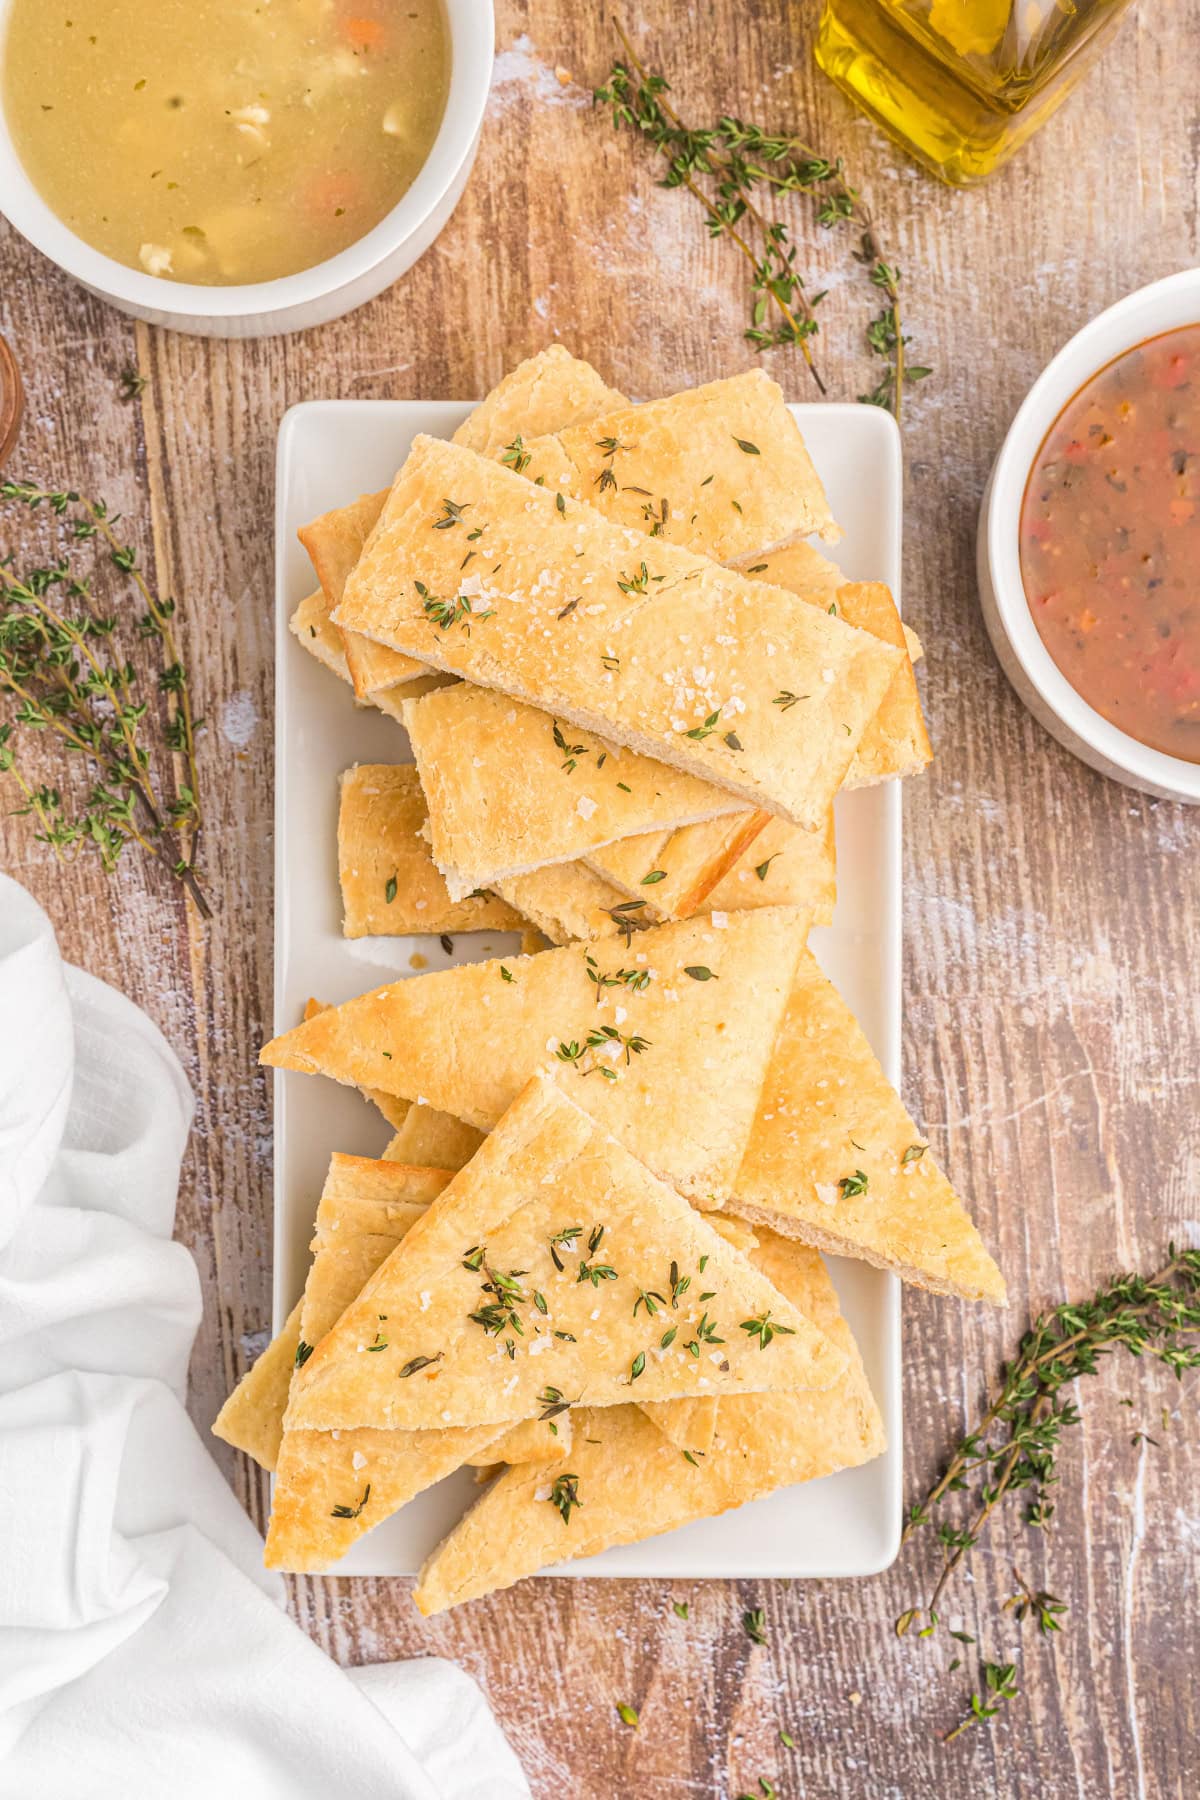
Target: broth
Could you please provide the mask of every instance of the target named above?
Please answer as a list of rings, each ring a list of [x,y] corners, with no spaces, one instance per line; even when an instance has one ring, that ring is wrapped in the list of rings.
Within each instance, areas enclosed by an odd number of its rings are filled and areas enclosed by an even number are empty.
[[[59,218],[88,243],[122,263],[168,279],[206,284],[238,284],[269,280],[312,267],[347,247],[375,226],[404,194],[425,162],[440,125],[449,81],[449,41],[441,0],[141,0],[13,0],[4,50],[3,105],[14,144],[32,182]]]

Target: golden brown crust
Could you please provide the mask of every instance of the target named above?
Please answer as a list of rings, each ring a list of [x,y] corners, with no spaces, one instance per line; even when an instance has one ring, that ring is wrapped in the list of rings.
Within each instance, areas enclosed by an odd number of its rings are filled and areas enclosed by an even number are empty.
[[[674,1446],[693,1456],[705,1456],[711,1447],[716,1428],[719,1403],[715,1397],[704,1397],[691,1400],[643,1403],[640,1409]]]
[[[836,850],[832,807],[823,830],[809,833],[773,817],[695,910],[709,915],[787,905],[807,914],[809,926],[830,924],[836,898]],[[550,866],[499,886],[502,897],[536,923],[555,945],[617,936],[622,908],[642,899],[654,888],[616,887],[600,877],[589,861]],[[642,863],[643,872],[670,862],[668,853]],[[651,916],[651,903],[638,916]]]
[[[321,1571],[343,1557],[356,1540],[427,1488],[483,1453],[501,1434],[499,1427],[415,1432],[379,1430],[333,1432],[287,1429],[281,1450],[264,1553],[265,1566],[297,1572]]]
[[[615,935],[618,928],[612,912],[623,904],[627,896],[611,886],[582,861],[549,865],[497,885],[502,897],[533,921],[552,943],[560,946],[574,940],[588,940]]]
[[[903,625],[889,589],[881,582],[848,582],[834,564],[807,545],[796,544],[754,561],[753,578],[781,586],[809,603],[840,615],[847,623],[902,651],[906,659],[897,669],[875,715],[863,735],[844,783],[849,788],[919,772],[933,757],[911,664],[922,654],[920,640]]]
[[[388,1145],[385,1156],[402,1162],[456,1171],[465,1166],[482,1143],[484,1134],[464,1121],[434,1107],[413,1105],[400,1129]]]
[[[487,1445],[486,1451],[474,1452],[463,1460],[478,1468],[494,1468],[497,1464],[552,1463],[560,1460],[570,1452],[573,1442],[573,1417],[569,1408],[547,1420],[540,1418],[527,1419],[510,1427]]]
[[[482,1130],[491,1129],[536,1069],[565,1066],[558,1047],[576,1044],[584,1051],[567,1070],[581,1104],[663,1178],[698,1198],[725,1191],[741,1161],[770,1053],[807,928],[807,917],[788,907],[728,915],[723,924],[701,918],[647,929],[625,944],[619,939],[552,950],[524,959],[499,959],[407,978],[330,1010],[266,1045],[261,1061],[367,1087],[379,1084],[458,1115]],[[591,1033],[609,1027],[621,1033],[613,1082],[595,1072],[603,1050],[583,1050]],[[624,1041],[637,1035],[647,1047],[635,1052]],[[708,970],[715,979],[691,976],[688,969]]]
[[[375,492],[361,495],[354,501],[326,512],[298,529],[297,536],[309,555],[322,590],[331,610],[339,603],[347,580],[382,512],[389,491],[385,488]]]
[[[345,683],[353,685],[342,634],[331,620],[333,605],[323,590],[319,589],[299,603],[289,621],[289,629],[304,649]],[[425,671],[405,681],[402,692],[406,698],[416,698],[451,683],[454,678]],[[355,696],[356,704],[372,706],[402,723],[399,702],[394,691],[386,688],[360,698]]]
[[[334,1155],[318,1207],[314,1248],[325,1247],[329,1255],[315,1259],[305,1291],[282,1327],[225,1402],[212,1428],[214,1434],[249,1454],[266,1469],[276,1469],[289,1387],[301,1341],[314,1342],[322,1334],[423,1208],[445,1186],[450,1174],[432,1169],[384,1169],[374,1160]],[[363,1243],[368,1233],[375,1233],[371,1253],[358,1257],[351,1246]]]
[[[331,620],[332,605],[321,588],[300,602],[289,619],[289,630],[307,652],[344,682],[350,683],[351,679],[341,634]]]
[[[1005,1284],[968,1214],[882,1070],[855,1018],[808,951],[801,956],[785,1019],[776,1044],[747,1152],[726,1205],[734,1213],[837,1253],[859,1257],[932,1291],[1004,1304]]]
[[[767,1233],[751,1259],[796,1306],[815,1319],[848,1359],[838,1382],[824,1393],[770,1393],[719,1400],[715,1436],[706,1456],[691,1463],[637,1408],[616,1407],[579,1414],[569,1469],[577,1502],[564,1523],[550,1473],[509,1469],[489,1487],[426,1562],[413,1598],[425,1616],[506,1586],[540,1568],[655,1535],[699,1518],[711,1517],[783,1487],[862,1464],[884,1450],[883,1427],[856,1347],[840,1313],[833,1287],[816,1253]]]
[[[828,925],[832,920],[836,896],[836,853],[833,811],[831,807],[823,830],[807,833],[779,819],[771,819],[762,832],[705,898],[704,911],[727,912],[783,904],[807,910],[813,926]]]
[[[343,930],[345,937],[518,930],[525,920],[501,899],[489,894],[451,901],[444,881],[434,864],[424,832],[428,814],[417,771],[414,765],[361,764],[345,771],[341,779],[338,830],[338,862],[344,913]]]
[[[277,1379],[272,1385],[242,1383],[261,1410],[256,1439],[262,1445],[274,1438],[277,1475],[266,1553],[268,1567],[320,1568],[343,1553],[356,1538],[422,1489],[467,1461],[498,1454],[495,1431],[343,1433],[282,1431],[288,1388]],[[312,1261],[302,1301],[276,1342],[278,1359],[290,1352],[289,1379],[307,1359],[350,1302],[451,1179],[447,1171],[334,1154],[317,1211]],[[548,1422],[535,1420],[503,1441],[504,1460],[553,1462],[563,1454],[570,1433],[551,1433]],[[239,1422],[243,1436],[252,1429],[245,1406]],[[360,1508],[357,1482],[370,1491]]]
[[[408,1430],[505,1423],[542,1414],[548,1393],[586,1407],[786,1388],[828,1387],[844,1367],[844,1357],[681,1197],[658,1180],[562,1093],[552,1077],[534,1077],[472,1160],[411,1229],[294,1376],[285,1424],[288,1431],[378,1427]],[[740,1321],[769,1317],[782,1332],[766,1350]],[[521,1271],[504,1287],[496,1272]],[[687,1278],[672,1285],[670,1263]],[[657,1310],[637,1305],[648,1294]]]
[[[531,461],[524,473],[573,498],[589,502],[613,522],[727,563],[757,557],[763,550],[817,533],[832,540],[841,536],[800,431],[777,386],[759,367],[658,400],[608,411],[588,423],[558,430],[552,439],[525,442]]]
[[[472,684],[462,683],[404,707],[404,718],[428,806],[432,856],[455,897],[478,886],[494,886],[548,865],[566,863],[616,839],[722,815],[745,818],[737,800],[702,780],[559,723],[548,713]]]
[[[608,523],[594,509],[561,498],[472,453],[422,436],[398,475],[375,533],[348,582],[334,621],[484,686],[494,687],[707,780],[796,823],[818,826],[904,653],[785,592]],[[463,576],[457,532],[435,529],[446,493],[488,532],[489,562]],[[778,697],[791,691],[805,698],[786,708]]]
[[[591,365],[568,352],[561,344],[552,343],[509,371],[452,436],[452,441],[485,456],[500,456],[518,433],[528,440],[555,431],[562,426],[589,421],[626,404],[623,394],[607,385]]]
[[[212,1433],[246,1454],[266,1470],[275,1470],[283,1432],[283,1416],[300,1337],[301,1302],[297,1302],[286,1322],[227,1398],[211,1427]]]
[[[904,651],[906,661],[897,669],[847,775],[845,786],[852,788],[919,772],[932,760],[932,747],[926,729],[906,634],[889,589],[883,583],[851,583],[839,590],[838,602],[842,618]]]
[[[622,897],[644,900],[648,916],[660,919],[685,918],[704,907],[710,893],[753,845],[772,817],[769,813],[752,810],[666,832],[651,833],[610,844],[588,854],[587,862],[596,872],[622,892]]]
[[[402,1128],[407,1118],[411,1103],[407,1100],[372,1087],[364,1087],[359,1090],[365,1100],[376,1107],[382,1114],[386,1122],[397,1132]],[[305,1023],[328,1009],[328,1003],[311,996],[306,1003],[302,1016]]]
[[[310,556],[331,614],[339,603],[347,580],[375,528],[389,492],[385,489],[359,496],[354,502],[331,510],[298,529],[297,535]],[[348,677],[360,699],[368,698],[373,687],[384,687],[424,676],[426,670],[412,659],[364,645],[350,634],[338,630]]]

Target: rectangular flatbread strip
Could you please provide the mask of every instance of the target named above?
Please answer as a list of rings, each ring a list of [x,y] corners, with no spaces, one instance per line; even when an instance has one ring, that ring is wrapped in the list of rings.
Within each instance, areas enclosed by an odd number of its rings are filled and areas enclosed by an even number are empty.
[[[632,884],[620,889],[585,862],[556,863],[496,885],[495,896],[452,903],[425,836],[412,831],[408,805],[401,799],[414,775],[406,766],[364,765],[342,778],[342,818],[353,817],[338,833],[342,863],[359,871],[353,892],[342,886],[346,920],[381,935],[419,931],[508,930],[529,920],[555,944],[617,935],[626,921],[641,926],[663,920],[662,887],[672,896],[672,882],[643,886],[640,877],[661,867],[676,871],[674,851],[658,839],[630,840],[650,845],[634,868]],[[828,924],[836,895],[832,812],[824,830],[811,834],[772,818],[695,909],[710,913],[785,904],[808,910],[813,924]],[[351,784],[352,773],[387,792],[393,784],[398,791],[394,803],[368,804]],[[408,1155],[401,1160],[445,1166],[439,1156]],[[718,869],[726,859],[724,842],[717,842],[711,852]],[[477,923],[470,909],[487,907],[486,916]],[[386,900],[392,877],[398,882],[394,901]]]
[[[935,1162],[931,1150],[888,1080],[849,1008],[807,950],[800,957],[783,1027],[778,1037],[747,1151],[726,1205],[736,1215],[834,1253],[860,1258],[934,1292],[1004,1305],[1005,1283],[960,1198]]]
[[[786,904],[807,915],[808,927],[830,924],[836,899],[836,851],[832,808],[822,831],[809,833],[773,818],[702,901],[697,912],[711,916]],[[658,909],[649,898],[656,888],[641,886],[640,875],[657,867],[650,859],[635,869],[635,884],[619,888],[600,876],[590,861],[551,866],[501,885],[502,896],[536,923],[554,944],[629,935],[657,922]]]
[[[289,619],[289,630],[305,650],[342,681],[349,684],[351,680],[341,635],[331,619],[332,606],[324,591],[319,588],[299,603]]]
[[[901,650],[905,659],[899,666],[871,724],[864,733],[846,777],[845,786],[856,787],[918,772],[933,758],[912,666],[921,653],[920,641],[903,625],[889,589],[880,582],[847,582],[837,567],[806,544],[796,544],[758,559],[745,571],[755,579],[781,586]]]
[[[319,589],[299,603],[289,621],[289,630],[303,649],[346,684],[352,683],[341,634],[331,621],[332,607],[324,592]],[[415,697],[450,684],[451,679],[425,670],[408,681],[404,690],[406,697]],[[385,689],[361,699],[356,703],[374,707],[399,720],[396,699]]]
[[[698,1200],[722,1194],[738,1171],[807,926],[806,916],[786,907],[729,915],[723,926],[699,919],[650,928],[632,937],[545,951],[538,955],[463,965],[398,981],[320,1014],[265,1046],[262,1063],[387,1090],[455,1114],[481,1130],[491,1130],[536,1070],[562,1067],[579,1102],[663,1178]]]
[[[462,682],[405,706],[404,718],[429,812],[428,834],[434,860],[454,898],[480,887],[495,886],[551,864],[569,862],[615,840],[721,817],[745,821],[747,815],[740,801],[706,781],[560,723],[544,711],[497,692]]]
[[[832,807],[820,831],[807,832],[769,815],[748,815],[761,823],[740,852],[721,869],[714,842],[694,844],[688,840],[715,836],[715,826],[692,827],[663,839],[628,839],[590,854],[586,863],[626,900],[644,901],[644,918],[686,917],[697,911],[710,914],[780,904],[802,907],[810,913],[812,925],[830,923],[835,896],[835,852]],[[709,862],[720,869],[715,879],[700,877],[696,865]]]
[[[691,798],[700,806],[707,786],[597,740],[584,741],[543,712],[464,682],[427,703],[406,702],[405,717],[430,806],[430,833],[436,861],[466,888],[507,883],[516,864],[523,875],[569,856],[584,855],[597,874],[628,891],[658,869],[668,878],[644,896],[650,917],[681,917],[696,909],[729,867],[719,859],[729,846],[724,824],[680,826],[679,838],[669,847],[639,822],[639,805]],[[887,589],[878,584],[846,584],[835,566],[804,544],[774,559],[784,584],[814,604],[841,608],[850,621],[904,649],[901,623]],[[910,664],[899,669],[846,779],[854,784],[915,771],[930,755]],[[786,891],[776,871],[777,901],[804,904],[803,895]],[[783,847],[782,823],[773,834],[769,857]],[[664,776],[691,786],[670,788]]]
[[[725,875],[749,852],[773,817],[767,812],[753,811],[668,831],[652,833],[603,846],[587,855],[588,864],[605,880],[622,890],[624,897],[646,900],[648,916],[656,919],[685,918],[706,907],[707,898]],[[799,827],[784,826],[799,833]]]
[[[467,893],[455,903],[431,858],[424,832],[428,815],[416,767],[410,764],[362,764],[345,771],[341,779],[338,827],[338,860],[343,909],[343,933],[348,939],[372,935],[436,934],[520,930],[526,921],[495,893]]]
[[[634,1407],[616,1407],[579,1414],[572,1454],[556,1480],[517,1469],[508,1470],[486,1490],[425,1563],[413,1597],[425,1616],[505,1587],[539,1569],[647,1538],[753,1501],[780,1488],[862,1465],[885,1449],[883,1425],[852,1336],[841,1315],[833,1286],[816,1253],[765,1232],[750,1258],[797,1307],[815,1320],[846,1357],[845,1369],[833,1387],[819,1394],[774,1392],[719,1400],[713,1440],[703,1458],[690,1459]]]
[[[606,882],[583,862],[550,865],[500,884],[498,892],[512,905],[525,913],[554,945],[617,935],[620,911],[626,896]]]
[[[334,621],[427,660],[433,666],[505,692],[704,779],[792,822],[816,827],[841,783],[860,740],[906,654],[785,592],[608,523],[592,509],[532,485],[493,462],[422,436],[397,477],[375,533],[349,581]],[[463,576],[457,531],[438,529],[447,498],[486,535],[486,554]]]
[[[836,847],[833,811],[831,807],[822,830],[806,833],[780,819],[773,819],[704,900],[703,909],[711,914],[782,904],[806,909],[814,927],[831,924],[836,900]]]
[[[841,535],[799,428],[778,387],[760,366],[656,400],[612,409],[584,424],[569,425],[540,440],[525,431],[522,448],[527,460],[519,472],[573,498],[593,505],[614,523],[732,565],[817,533],[832,542]]]
[[[800,432],[777,387],[760,368],[636,407],[624,404],[542,436],[534,434],[534,419],[528,416],[508,442],[493,437],[490,449],[471,444],[531,481],[591,505],[610,520],[666,544],[679,544],[723,563],[744,560],[818,530],[832,539],[840,535]],[[359,693],[371,691],[394,671],[394,651],[372,652],[350,639],[350,667]],[[476,554],[482,558],[487,545],[475,538]]]
[[[593,367],[553,344],[511,370],[454,433],[453,441],[488,456],[500,454],[503,446],[523,430],[529,435],[544,434],[566,424],[582,422],[624,403],[621,394],[606,385]],[[331,608],[338,604],[348,576],[376,524],[388,491],[382,490],[330,511],[301,529],[299,535],[311,558]],[[349,677],[362,698],[378,689],[419,679],[425,671],[419,663],[343,632],[342,643]]]
[[[528,1083],[475,1156],[408,1232],[293,1378],[285,1429],[426,1428],[514,1422],[544,1413],[548,1391],[585,1406],[681,1399],[771,1389],[827,1388],[841,1374],[846,1360],[697,1210],[655,1177],[565,1095],[555,1078],[538,1074]]]

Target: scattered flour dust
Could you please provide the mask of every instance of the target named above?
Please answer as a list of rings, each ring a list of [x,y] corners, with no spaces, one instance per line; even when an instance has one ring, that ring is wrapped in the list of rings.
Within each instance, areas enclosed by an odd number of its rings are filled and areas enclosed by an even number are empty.
[[[575,82],[567,69],[550,64],[542,59],[528,34],[522,32],[508,48],[498,53],[494,59],[490,105],[493,110],[532,98],[538,102],[564,105],[576,109],[588,108],[591,104],[590,92]]]
[[[221,732],[226,742],[238,749],[244,749],[255,735],[259,722],[259,713],[252,697],[247,690],[237,690],[223,706],[221,716]]]

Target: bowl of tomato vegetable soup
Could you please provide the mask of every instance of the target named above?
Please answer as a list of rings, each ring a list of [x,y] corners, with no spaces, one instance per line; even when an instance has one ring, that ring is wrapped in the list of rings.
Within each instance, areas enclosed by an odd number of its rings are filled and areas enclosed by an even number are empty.
[[[1200,803],[1200,271],[1186,271],[1132,294],[1085,327],[1046,368],[1017,414],[993,471],[979,520],[978,571],[984,618],[1001,664],[1031,711],[1057,739],[1097,770],[1137,788],[1176,800]]]
[[[492,0],[281,0],[249,7],[237,0],[78,0],[47,10],[43,0],[0,0],[0,209],[27,238],[90,289],[139,317],[211,335],[253,335],[316,324],[344,313],[380,291],[427,249],[457,203],[473,161],[490,80],[493,46]]]

